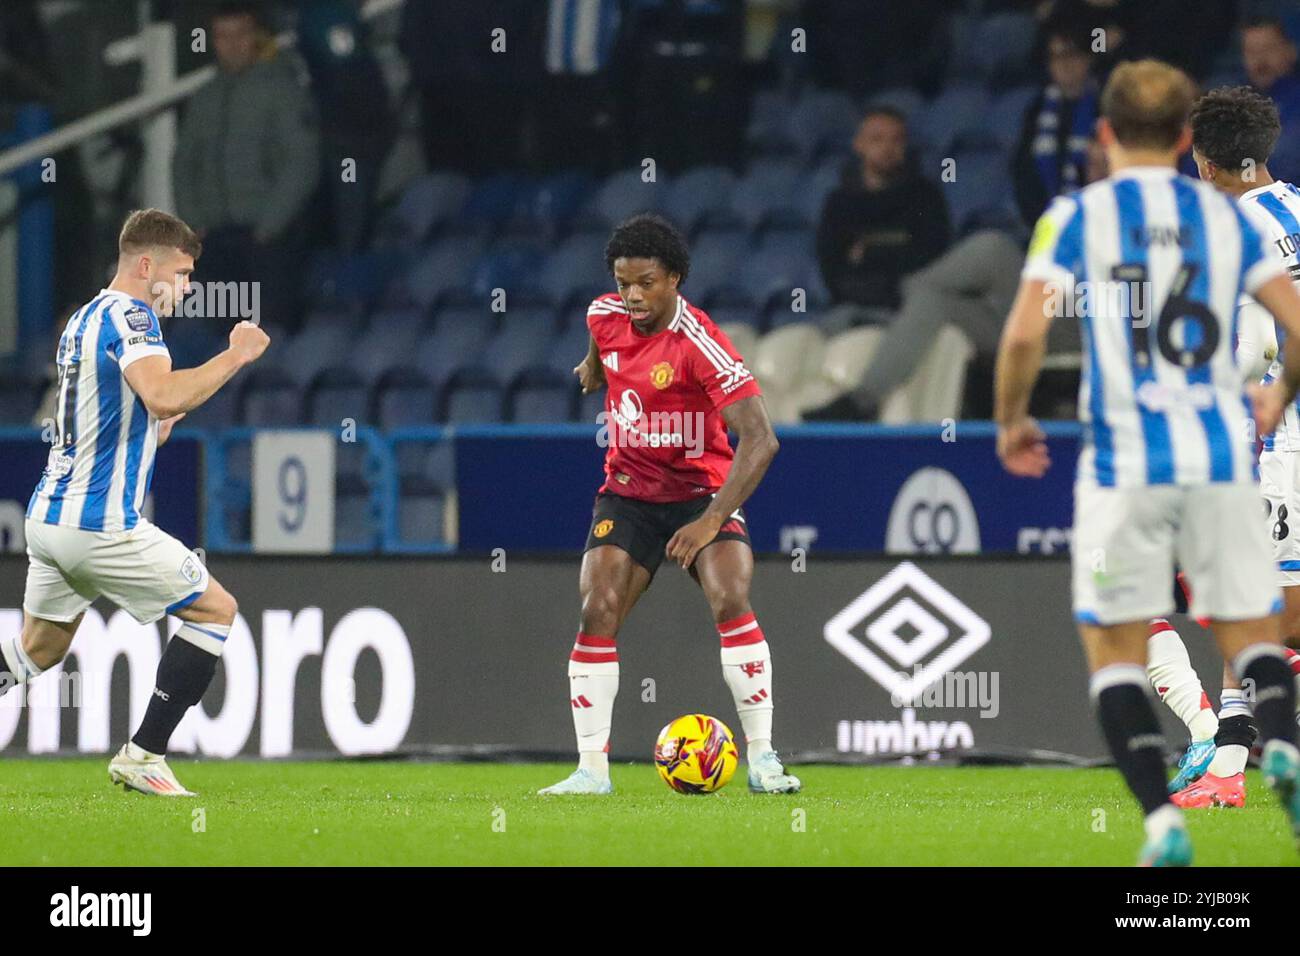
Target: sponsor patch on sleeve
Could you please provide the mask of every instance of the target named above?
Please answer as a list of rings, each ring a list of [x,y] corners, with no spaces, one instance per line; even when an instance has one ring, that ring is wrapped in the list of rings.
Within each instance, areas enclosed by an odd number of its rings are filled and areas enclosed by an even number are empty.
[[[139,332],[143,332],[151,328],[152,324],[152,319],[147,310],[139,306],[132,306],[125,311],[124,315],[128,328],[132,331]]]

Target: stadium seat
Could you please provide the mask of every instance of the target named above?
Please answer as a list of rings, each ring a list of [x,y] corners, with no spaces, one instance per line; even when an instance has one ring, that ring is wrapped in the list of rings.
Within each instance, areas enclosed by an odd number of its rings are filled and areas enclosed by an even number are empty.
[[[374,391],[374,419],[380,428],[385,430],[412,425],[434,424],[437,417],[437,390],[428,377],[417,368],[405,366],[391,369],[384,374]]]
[[[659,181],[645,182],[642,178],[642,170],[639,168],[611,174],[598,189],[581,216],[586,221],[586,228],[593,228],[598,224],[603,225],[607,230],[635,213],[657,211],[663,206],[667,190]],[[665,175],[661,169],[658,175]]]
[[[861,110],[849,95],[840,91],[809,89],[800,98],[788,116],[788,130],[800,154],[808,160],[831,144],[836,144],[845,152],[862,117]]]
[[[352,419],[358,424],[368,424],[369,394],[366,380],[351,367],[331,367],[323,370],[314,378],[308,391],[306,423],[337,430],[345,419]]]
[[[975,46],[971,51],[977,71],[986,81],[998,86],[1028,79],[1033,75],[1034,52],[1037,40],[1038,24],[1030,13],[1003,12],[983,18],[978,25]]]
[[[505,226],[506,234],[513,236],[532,235],[552,236],[568,228],[578,211],[589,198],[594,186],[590,174],[580,170],[568,170],[550,176],[530,184],[520,192],[512,218]]]
[[[947,200],[952,223],[958,235],[965,234],[978,225],[986,224],[995,216],[1001,216],[1005,210],[1014,222],[1019,220],[1011,193],[1006,155],[998,151],[984,150],[959,154],[956,158],[954,182],[940,184]]]
[[[863,112],[873,107],[889,107],[903,114],[910,124],[914,116],[924,105],[924,96],[917,90],[911,87],[894,87],[870,95],[867,99]]]
[[[541,364],[554,336],[553,329],[534,324],[530,325],[517,322],[503,324],[499,332],[489,340],[482,354],[481,362],[502,381],[509,382],[526,367]]]
[[[706,166],[695,168],[670,181],[665,211],[669,219],[687,234],[693,233],[699,225],[712,215],[729,212],[731,195],[735,185],[735,176],[729,169],[719,166]]]
[[[508,295],[529,288],[534,282],[545,253],[537,238],[527,239],[516,238],[497,243],[481,256],[471,271],[468,286],[473,294],[485,299],[493,295],[496,289],[505,289]]]
[[[492,369],[482,366],[473,366],[460,369],[450,379],[444,389],[442,401],[442,420],[449,424],[494,423],[504,420],[504,392],[497,376]]]
[[[994,102],[988,115],[988,130],[991,137],[998,147],[1010,153],[1016,146],[1022,131],[1025,114],[1039,91],[1033,86],[1020,86],[1008,90],[999,95]]]
[[[455,486],[454,444],[451,440],[433,441],[406,440],[395,443],[395,454],[399,477],[403,488],[413,494],[445,493],[453,491]]]
[[[517,173],[498,173],[483,177],[475,182],[459,218],[464,223],[475,229],[481,228],[493,233],[514,215],[521,201],[536,186],[533,182]]]
[[[483,351],[493,331],[493,324],[488,316],[458,312],[440,314],[434,333],[422,341],[415,351],[416,365],[439,389],[458,368],[480,362]]]
[[[945,325],[910,379],[891,394],[882,405],[880,421],[885,424],[902,424],[918,422],[934,422],[960,416],[967,367],[974,354],[974,349],[966,335],[954,326]]]
[[[982,131],[990,105],[990,96],[983,87],[963,86],[950,87],[941,92],[918,117],[914,127],[916,145],[928,154],[943,157],[952,156],[956,144],[964,135],[977,135]]]
[[[439,492],[408,494],[403,492],[398,500],[398,534],[402,543],[408,545],[437,544],[446,541],[446,518],[447,496]]]
[[[787,325],[766,334],[759,341],[757,350],[749,365],[765,392],[790,394],[795,391],[808,379],[819,375],[825,352],[825,338],[820,329],[809,323]]]
[[[758,330],[752,325],[746,322],[719,322],[716,316],[710,315],[736,350],[748,364],[756,353],[760,336]]]
[[[587,233],[580,233],[572,236],[547,258],[539,273],[538,285],[558,305],[565,303],[575,290],[599,287],[609,291],[611,284],[605,264],[604,249],[607,240],[606,236]]]
[[[807,298],[808,289],[818,273],[812,247],[800,252],[795,248],[759,250],[748,256],[741,264],[738,274],[738,282],[756,301],[766,307],[779,301],[780,305],[789,308],[794,299],[795,290],[803,289]]]
[[[584,322],[574,322],[557,338],[553,342],[548,349],[545,363],[547,367],[567,377],[572,377],[572,369],[587,355],[590,334]]]
[[[850,390],[858,384],[878,346],[884,331],[881,327],[869,326],[851,329],[827,339],[822,365],[818,374],[810,375],[790,393],[789,400],[799,413],[821,406]]]
[[[745,136],[751,152],[763,153],[774,149],[794,151],[795,145],[791,140],[788,125],[788,118],[796,103],[783,91],[772,88],[757,91],[751,102],[750,117]]]
[[[761,225],[777,209],[798,209],[797,197],[802,186],[804,178],[799,163],[783,160],[762,160],[752,164],[746,173],[737,183],[732,196],[732,209],[751,228]]]
[[[462,235],[443,240],[417,256],[405,273],[403,279],[405,289],[415,304],[422,308],[428,308],[449,291],[468,284],[472,270],[482,250],[482,240]]]
[[[383,219],[377,229],[376,245],[410,246],[419,245],[442,223],[459,215],[470,193],[471,187],[469,180],[462,174],[435,170],[420,177],[406,188],[397,203]]]
[[[697,303],[706,301],[721,290],[736,287],[739,282],[739,266],[750,247],[750,234],[746,231],[718,231],[710,230],[700,234],[692,246],[690,271],[683,290],[690,300]]]
[[[287,365],[286,370],[293,375],[300,386],[307,386],[323,368],[344,363],[349,356],[349,345],[359,331],[359,324],[351,320],[345,322],[321,321],[313,316],[305,323],[304,328],[286,343],[286,351],[293,357],[293,361]]]
[[[336,496],[334,517],[335,547],[340,550],[372,550],[378,545],[378,537],[377,522],[372,513],[372,503],[369,494],[343,493]]]
[[[254,368],[249,371],[241,389],[242,422],[246,425],[257,427],[293,427],[301,423],[301,393],[298,385],[287,373],[275,368]]]
[[[404,357],[413,353],[428,334],[428,325],[424,312],[417,310],[402,310],[376,313],[366,328],[352,342],[348,351],[346,364],[361,375],[367,382],[374,382],[389,368],[404,361]]]
[[[508,421],[524,423],[566,422],[573,418],[576,406],[577,382],[573,377],[564,375],[544,366],[532,366],[521,371],[512,382],[508,398]]]
[[[580,397],[578,401],[578,407],[575,421],[586,424],[593,424],[597,422],[600,414],[605,411],[606,389],[599,389],[594,392]]]

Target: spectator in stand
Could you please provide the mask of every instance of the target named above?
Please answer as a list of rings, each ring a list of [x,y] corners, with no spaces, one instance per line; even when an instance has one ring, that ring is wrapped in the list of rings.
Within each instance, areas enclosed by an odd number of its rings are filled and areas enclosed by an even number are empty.
[[[203,238],[204,256],[195,278],[203,282],[259,282],[260,310],[278,324],[296,323],[297,263],[303,254],[300,221],[319,180],[320,146],[314,106],[295,65],[277,53],[273,39],[261,24],[255,4],[226,3],[212,17],[210,36],[218,67],[217,77],[197,92],[187,106],[178,135],[173,170],[177,211]]]
[[[823,278],[835,304],[825,319],[827,329],[838,330],[864,323],[886,321],[889,312],[898,306],[900,281],[941,254],[952,239],[947,204],[937,184],[921,177],[907,158],[908,138],[904,116],[892,108],[876,107],[867,112],[851,144],[856,157],[846,166],[842,182],[825,200],[817,231],[816,248]]]
[[[1282,124],[1282,133],[1277,146],[1269,161],[1270,172],[1277,178],[1289,182],[1300,180],[1300,78],[1296,74],[1297,46],[1287,34],[1281,21],[1275,18],[1262,18],[1245,22],[1241,28],[1241,45],[1245,72],[1250,85],[1273,100],[1278,108]]]
[[[306,60],[321,118],[323,177],[333,243],[343,251],[354,251],[363,244],[370,224],[381,168],[393,140],[395,126],[382,70],[369,44],[369,31],[359,15],[361,0],[299,0],[299,48]],[[349,160],[355,165],[354,171],[343,168]]]
[[[1012,172],[1017,201],[1024,223],[1033,224],[1053,197],[1075,190],[1086,181],[1088,145],[1093,136],[1098,114],[1098,87],[1092,75],[1093,61],[1083,38],[1077,31],[1058,27],[1047,34],[1046,47],[1049,81],[1026,110],[1021,136],[1012,161]]]

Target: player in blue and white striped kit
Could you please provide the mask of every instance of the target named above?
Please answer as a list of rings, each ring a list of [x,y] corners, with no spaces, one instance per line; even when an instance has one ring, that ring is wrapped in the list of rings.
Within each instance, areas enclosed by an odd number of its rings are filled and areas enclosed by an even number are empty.
[[[1177,174],[1175,160],[1191,143],[1187,120],[1194,97],[1191,81],[1175,68],[1151,60],[1119,65],[1103,90],[1099,133],[1112,176],[1056,201],[1037,225],[999,353],[996,386],[999,456],[1012,475],[1040,477],[1050,464],[1042,432],[1027,412],[1051,321],[1069,307],[1081,322],[1086,356],[1079,403],[1086,434],[1076,481],[1073,566],[1074,612],[1091,671],[1091,691],[1108,748],[1146,815],[1146,841],[1140,859],[1146,865],[1189,864],[1192,852],[1181,814],[1166,792],[1162,734],[1147,694],[1147,621],[1173,611],[1172,579],[1176,562],[1190,581],[1193,615],[1210,619],[1224,659],[1255,688],[1255,716],[1265,743],[1263,767],[1300,836],[1300,751],[1296,747],[1295,689],[1281,644],[1278,614],[1281,604],[1260,509],[1253,456],[1254,432],[1270,433],[1300,386],[1300,340],[1288,340],[1281,381],[1246,392],[1234,351],[1237,300],[1244,291],[1270,311],[1291,335],[1300,335],[1300,298],[1278,258],[1268,255],[1260,231],[1232,200],[1211,186]]]
[[[165,762],[166,744],[187,709],[198,701],[211,680],[237,610],[235,600],[210,576],[200,557],[140,514],[152,475],[155,452],[180,417],[203,403],[244,366],[260,356],[270,340],[259,327],[244,321],[233,328],[228,349],[196,369],[172,370],[158,315],[170,315],[186,289],[202,244],[181,220],[156,210],[142,210],[127,218],[120,236],[118,270],[111,284],[70,318],[57,349],[59,389],[54,446],[30,502],[25,527],[29,560],[22,635],[0,645],[0,693],[34,678],[64,658],[87,607],[102,594],[144,624],[174,613],[184,622],[160,659],[155,689],[138,730],[110,763],[110,780],[140,792],[168,796],[189,796]]]

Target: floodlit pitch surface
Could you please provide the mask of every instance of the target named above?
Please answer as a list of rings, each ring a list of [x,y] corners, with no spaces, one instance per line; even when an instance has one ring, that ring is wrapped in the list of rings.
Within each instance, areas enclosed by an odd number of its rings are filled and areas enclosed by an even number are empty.
[[[1140,815],[1114,770],[904,767],[870,768],[815,766],[793,768],[805,781],[803,794],[759,797],[746,791],[743,763],[732,783],[716,796],[688,797],[669,792],[650,765],[615,765],[613,797],[538,797],[534,791],[565,776],[572,766],[377,762],[274,763],[174,760],[173,768],[183,783],[200,794],[196,799],[161,799],[126,793],[108,783],[105,759],[0,760],[0,842],[7,865],[838,865],[1132,865],[1141,841]],[[1252,771],[1246,809],[1188,812],[1198,865],[1298,865],[1300,861],[1272,795]]]

